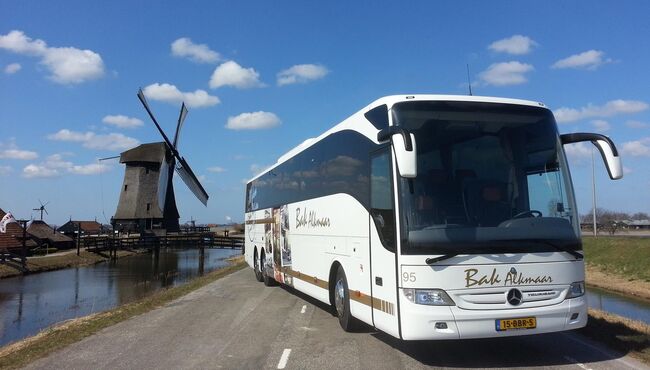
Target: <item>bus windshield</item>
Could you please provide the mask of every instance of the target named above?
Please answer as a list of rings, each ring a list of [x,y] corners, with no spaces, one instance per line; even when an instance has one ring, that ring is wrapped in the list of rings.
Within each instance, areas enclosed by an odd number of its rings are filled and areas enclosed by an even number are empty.
[[[415,101],[396,104],[392,110],[393,124],[401,126],[413,133],[417,142],[418,176],[412,179],[401,178],[399,184],[401,219],[401,251],[406,254],[456,254],[540,252],[581,249],[575,203],[569,173],[553,116],[549,110],[541,107],[494,103],[435,101]]]

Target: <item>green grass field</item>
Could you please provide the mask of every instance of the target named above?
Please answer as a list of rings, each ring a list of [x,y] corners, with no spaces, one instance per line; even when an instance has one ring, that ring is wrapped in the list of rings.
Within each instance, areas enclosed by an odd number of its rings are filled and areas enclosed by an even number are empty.
[[[585,236],[583,239],[583,245],[586,263],[597,267],[604,272],[643,281],[650,282],[650,238],[616,237],[610,237],[600,236],[596,238]]]

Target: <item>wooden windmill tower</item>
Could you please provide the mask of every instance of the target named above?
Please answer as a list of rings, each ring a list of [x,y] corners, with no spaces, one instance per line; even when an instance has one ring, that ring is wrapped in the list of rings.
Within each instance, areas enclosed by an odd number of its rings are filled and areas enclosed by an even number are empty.
[[[181,156],[178,150],[178,143],[181,129],[188,112],[183,102],[173,140],[171,142],[156,120],[146,100],[142,90],[138,90],[138,97],[161,135],[164,142],[143,144],[120,154],[120,162],[126,165],[125,174],[117,209],[112,221],[116,230],[125,231],[154,232],[179,231],[179,215],[176,204],[173,186],[173,175],[175,170],[187,186],[202,203],[206,206],[209,197],[207,193],[185,159]]]

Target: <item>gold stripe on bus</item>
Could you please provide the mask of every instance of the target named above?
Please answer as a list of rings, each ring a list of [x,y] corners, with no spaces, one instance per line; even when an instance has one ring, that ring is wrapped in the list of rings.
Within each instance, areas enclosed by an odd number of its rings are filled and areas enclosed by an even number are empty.
[[[264,219],[248,220],[244,223],[249,224],[272,224],[275,222],[274,218],[266,218]]]
[[[395,315],[393,303],[372,297],[359,291],[353,290],[349,290],[349,297],[350,299],[370,307],[374,307],[376,309],[391,315]],[[302,281],[315,285],[324,289],[329,289],[329,285],[328,281],[296,271],[288,267],[283,267],[279,270],[284,273]]]

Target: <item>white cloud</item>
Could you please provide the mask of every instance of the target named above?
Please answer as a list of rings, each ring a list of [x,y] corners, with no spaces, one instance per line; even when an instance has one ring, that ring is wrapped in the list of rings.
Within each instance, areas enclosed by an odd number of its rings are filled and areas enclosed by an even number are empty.
[[[14,30],[5,35],[0,35],[0,47],[18,54],[37,57],[40,58],[40,63],[46,67],[50,73],[49,78],[58,83],[65,84],[75,84],[103,77],[105,70],[103,61],[100,55],[91,50],[84,50],[71,47],[48,47],[45,41],[39,39],[33,40],[21,31]]]
[[[601,106],[590,104],[584,107],[578,109],[563,107],[553,111],[558,123],[572,122],[588,118],[607,117],[623,114],[628,114],[637,113],[648,109],[649,105],[645,102],[632,100],[625,100],[620,99],[610,101]]]
[[[10,63],[12,64],[8,64],[4,69],[4,72],[7,74],[14,74],[18,72],[23,67],[18,63]]]
[[[603,120],[592,120],[591,123],[596,131],[600,132],[604,132],[610,130],[611,126],[607,121]]]
[[[120,133],[112,133],[103,135],[92,132],[77,132],[66,129],[62,129],[56,133],[47,136],[49,140],[61,141],[78,142],[82,143],[83,147],[91,149],[106,150],[114,151],[125,150],[132,148],[138,145],[139,141],[134,138],[126,136]]]
[[[60,175],[60,173],[57,169],[49,168],[45,166],[41,165],[30,164],[23,168],[23,176],[27,178],[40,178],[55,177]]]
[[[520,55],[527,54],[532,51],[533,47],[538,45],[535,41],[530,38],[526,36],[520,35],[514,35],[509,38],[505,38],[494,42],[488,46],[488,49],[493,50],[491,51],[506,53],[516,55]]]
[[[575,143],[564,145],[564,149],[566,154],[568,158],[571,162],[579,163],[583,163],[585,159],[590,158],[592,153],[592,144],[588,144],[584,142]]]
[[[227,223],[228,221],[228,223],[232,222],[232,217],[227,215],[225,217]]]
[[[105,172],[111,169],[108,165],[97,163],[93,163],[85,165],[76,165],[69,161],[64,160],[64,154],[54,154],[49,156],[48,156],[44,162],[37,164],[30,164],[23,168],[23,177],[30,178],[41,178],[56,177],[68,173],[68,174],[83,175],[93,175]]]
[[[275,114],[270,112],[258,111],[259,112],[243,113],[234,117],[232,116],[228,118],[226,128],[234,130],[245,130],[268,129],[280,125],[281,123],[280,119]]]
[[[604,59],[605,52],[601,51],[595,50],[590,50],[578,54],[572,55],[566,58],[559,60],[552,65],[551,68],[558,69],[564,69],[568,68],[583,69],[593,70],[597,69],[600,65],[613,62],[612,59]]]
[[[143,92],[147,98],[174,104],[179,104],[184,101],[189,108],[199,108],[213,106],[220,103],[220,99],[218,97],[210,95],[204,90],[198,89],[193,92],[182,92],[174,85],[163,83],[164,84],[154,83],[144,88]]]
[[[22,150],[15,148],[11,148],[0,151],[0,159],[9,159],[28,160],[32,160],[38,158],[38,154],[32,151]]]
[[[623,169],[624,176],[625,175],[627,175],[634,172],[632,169],[624,166]]]
[[[69,168],[68,171],[73,174],[84,175],[93,175],[102,173],[107,172],[110,168],[109,166],[102,164],[89,164],[85,165],[75,165]]]
[[[278,73],[277,76],[277,82],[278,86],[300,83],[307,83],[307,82],[320,79],[326,76],[329,72],[327,68],[321,65],[309,64],[301,64],[299,65],[295,65]]]
[[[259,79],[259,73],[252,68],[244,68],[235,62],[233,61],[228,61],[216,67],[210,79],[209,86],[214,89],[224,86],[231,86],[242,89],[248,88],[263,87],[264,85]]]
[[[648,123],[643,122],[639,121],[631,120],[626,122],[626,126],[630,128],[638,129],[642,128],[646,128],[650,127],[650,124]]]
[[[220,61],[220,55],[216,52],[212,50],[205,44],[194,44],[191,39],[186,37],[182,37],[172,42],[171,47],[172,55],[179,57],[183,57],[198,63],[214,63]]]
[[[623,154],[631,156],[637,156],[650,157],[650,137],[646,137],[639,140],[631,141],[623,143],[621,151]]]
[[[254,176],[269,168],[271,166],[267,165],[251,164],[250,169]],[[245,180],[245,182],[243,183],[245,183],[249,180]]]
[[[212,166],[214,167],[210,167],[207,169],[209,172],[216,173],[222,173],[226,171],[227,170],[222,167],[218,166]]]
[[[13,172],[13,168],[10,166],[0,165],[0,176],[5,176],[10,174]]]
[[[143,125],[143,121],[137,118],[134,118],[123,115],[106,115],[101,121],[107,124],[116,126],[120,128],[134,128],[139,127]]]
[[[509,61],[511,62],[496,63],[489,66],[487,70],[479,73],[479,77],[482,82],[487,85],[501,86],[521,84],[527,82],[525,74],[535,69],[532,65],[518,62],[519,61]]]

